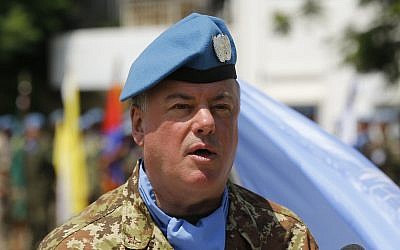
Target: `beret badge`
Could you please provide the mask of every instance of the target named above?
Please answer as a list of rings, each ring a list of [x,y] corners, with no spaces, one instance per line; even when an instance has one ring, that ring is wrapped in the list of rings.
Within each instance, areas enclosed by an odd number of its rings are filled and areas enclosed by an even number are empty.
[[[231,58],[231,46],[229,38],[226,35],[222,34],[218,34],[217,36],[213,36],[213,47],[217,57],[219,61],[223,63],[230,60]]]

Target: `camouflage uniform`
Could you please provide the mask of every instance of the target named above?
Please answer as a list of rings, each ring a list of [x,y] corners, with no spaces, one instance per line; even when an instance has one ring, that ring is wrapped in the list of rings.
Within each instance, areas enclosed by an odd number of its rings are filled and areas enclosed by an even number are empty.
[[[174,249],[152,219],[138,191],[138,166],[136,166],[133,175],[125,184],[101,197],[81,213],[70,221],[51,232],[40,245],[38,249]],[[287,209],[268,201],[253,193],[232,183],[228,182],[230,204],[228,221],[226,228],[226,249],[319,249],[309,231],[299,218]]]

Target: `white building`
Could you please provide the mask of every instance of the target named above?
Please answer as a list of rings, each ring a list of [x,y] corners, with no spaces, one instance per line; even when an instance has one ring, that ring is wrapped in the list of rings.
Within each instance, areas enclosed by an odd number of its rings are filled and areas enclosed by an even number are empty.
[[[367,10],[360,10],[357,5],[357,0],[324,1],[325,8],[321,17],[312,21],[300,18],[296,21],[292,31],[288,36],[280,36],[273,31],[272,14],[279,10],[292,12],[296,16],[301,0],[286,1],[276,0],[254,0],[250,1],[240,0],[225,1],[225,7],[221,13],[227,19],[238,49],[238,59],[237,70],[240,78],[250,82],[273,97],[293,107],[310,113],[319,124],[330,132],[340,133],[340,125],[351,133],[341,136],[350,142],[355,128],[352,120],[372,115],[376,106],[384,104],[400,105],[400,90],[398,86],[393,87],[390,91],[385,88],[384,80],[378,75],[361,76],[356,74],[352,68],[342,64],[340,51],[342,31],[351,23],[359,26],[366,25],[372,14]],[[120,2],[120,22],[126,26],[119,28],[111,28],[79,30],[58,36],[53,41],[51,49],[51,81],[58,87],[61,83],[65,72],[71,72],[83,90],[106,90],[115,81],[124,82],[132,62],[146,46],[150,42],[171,23],[193,9],[206,9],[208,1],[173,0],[169,1],[146,1],[124,0]]]

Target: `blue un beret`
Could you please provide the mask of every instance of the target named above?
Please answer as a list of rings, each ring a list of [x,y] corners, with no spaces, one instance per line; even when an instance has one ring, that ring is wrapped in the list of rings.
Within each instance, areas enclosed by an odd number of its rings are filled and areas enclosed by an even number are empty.
[[[164,79],[172,79],[199,83],[203,83],[217,81],[232,78],[236,79],[235,62],[236,64],[236,51],[233,39],[223,20],[215,17],[193,13],[178,22],[165,31],[150,44],[139,56],[133,63],[131,67],[124,87],[121,94],[120,99],[122,101],[135,96],[154,86]]]

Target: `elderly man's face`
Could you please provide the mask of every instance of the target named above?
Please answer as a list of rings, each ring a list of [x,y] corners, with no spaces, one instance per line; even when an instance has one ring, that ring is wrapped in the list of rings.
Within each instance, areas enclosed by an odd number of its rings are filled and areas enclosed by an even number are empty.
[[[156,194],[162,192],[167,195],[176,196],[182,195],[187,199],[215,198],[221,195],[228,177],[234,159],[237,143],[237,121],[240,107],[239,100],[239,88],[235,80],[230,79],[206,84],[197,84],[179,81],[167,80],[148,92],[148,104],[146,112],[135,111],[132,118],[134,127],[133,133],[135,141],[143,148],[145,167]]]

